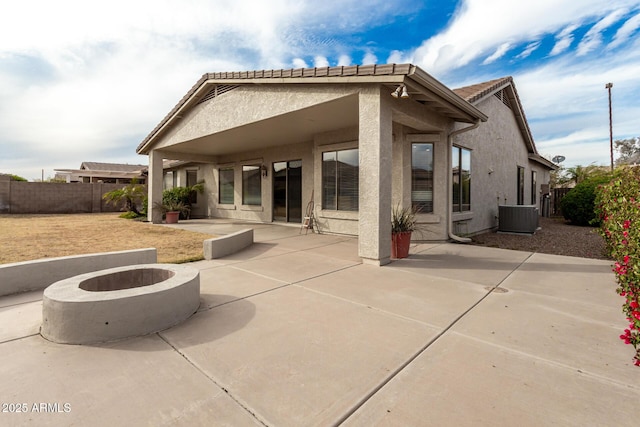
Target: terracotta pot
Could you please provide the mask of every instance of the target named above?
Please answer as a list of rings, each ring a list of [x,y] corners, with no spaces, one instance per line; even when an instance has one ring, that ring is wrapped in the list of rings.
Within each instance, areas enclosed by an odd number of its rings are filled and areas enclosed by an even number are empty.
[[[411,231],[408,232],[392,233],[392,240],[391,257],[398,259],[407,257],[409,253],[409,249],[411,241]]]
[[[166,212],[165,220],[166,224],[173,224],[178,223],[180,212],[176,211],[168,211],[170,212]]]

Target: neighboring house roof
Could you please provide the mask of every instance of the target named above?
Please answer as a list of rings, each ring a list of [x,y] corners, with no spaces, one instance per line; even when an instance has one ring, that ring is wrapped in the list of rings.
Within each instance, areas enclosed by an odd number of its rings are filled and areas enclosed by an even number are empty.
[[[79,170],[105,171],[118,172],[137,172],[142,170],[147,165],[140,165],[122,164],[112,163],[90,162],[82,162]]]
[[[468,102],[474,105],[477,105],[484,100],[493,95],[497,97],[513,111],[518,126],[524,139],[530,154],[529,155],[530,160],[534,161],[554,170],[558,168],[554,163],[539,155],[531,132],[519,97],[512,77],[509,76],[455,89],[453,91]]]
[[[134,178],[140,176],[147,166],[138,164],[137,165],[112,163],[92,162],[82,162],[79,169],[54,169],[57,175],[68,176],[71,180],[75,180],[81,177],[106,178]]]
[[[218,95],[218,90],[228,91],[239,85],[260,84],[348,84],[377,83],[395,87],[402,84],[406,85],[413,99],[424,104],[428,104],[444,115],[457,121],[471,123],[488,120],[486,115],[420,68],[411,64],[386,64],[376,65],[325,67],[234,72],[205,73],[169,113],[138,146],[136,151],[141,154],[147,154],[155,138],[172,126],[174,120],[179,120],[186,111],[204,100],[210,99]]]

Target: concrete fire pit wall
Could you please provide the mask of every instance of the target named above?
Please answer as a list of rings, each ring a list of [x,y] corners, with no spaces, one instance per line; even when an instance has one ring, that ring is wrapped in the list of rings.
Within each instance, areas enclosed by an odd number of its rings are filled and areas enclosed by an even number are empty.
[[[216,259],[233,254],[253,244],[254,238],[253,229],[244,229],[239,231],[223,236],[205,240],[203,243],[203,253],[206,260]]]
[[[157,252],[155,248],[142,249],[72,256],[42,259],[16,263],[0,265],[0,296],[34,290],[43,289],[57,281],[81,274],[115,267],[138,264],[157,263]],[[50,243],[55,246],[55,241]]]
[[[197,311],[200,303],[200,290],[199,271],[191,266],[168,264],[146,264],[114,268],[80,275],[56,282],[44,290],[43,299],[43,317],[41,335],[51,341],[64,344],[87,344],[105,342],[157,332],[179,324]]]

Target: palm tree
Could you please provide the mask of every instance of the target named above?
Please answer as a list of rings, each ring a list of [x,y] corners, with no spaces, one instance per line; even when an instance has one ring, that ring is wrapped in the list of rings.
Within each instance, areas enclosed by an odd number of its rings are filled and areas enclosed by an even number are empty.
[[[103,199],[108,203],[118,204],[123,203],[125,211],[134,213],[138,216],[141,215],[137,208],[138,203],[142,201],[146,195],[146,190],[144,185],[138,183],[135,177],[128,185],[120,189],[113,190],[104,194]]]
[[[562,176],[558,180],[560,184],[565,184],[572,183],[576,185],[591,177],[606,175],[609,172],[607,168],[602,166],[597,166],[593,163],[586,166],[579,165],[572,167],[566,168],[562,170]]]

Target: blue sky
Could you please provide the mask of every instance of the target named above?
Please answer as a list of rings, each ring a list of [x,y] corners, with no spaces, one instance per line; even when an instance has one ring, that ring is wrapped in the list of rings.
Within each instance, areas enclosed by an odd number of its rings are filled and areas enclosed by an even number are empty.
[[[30,179],[53,176],[53,168],[76,168],[84,161],[147,163],[147,157],[134,154],[137,145],[205,72],[409,62],[417,65],[452,88],[510,75],[514,77],[539,153],[549,157],[565,155],[565,166],[609,163],[608,99],[605,84],[612,81],[614,140],[640,135],[640,0],[465,0],[455,1],[349,0],[339,1],[275,0],[265,1],[219,0],[114,0],[102,3],[70,0],[36,0],[6,4],[0,17],[0,172],[17,174]]]

